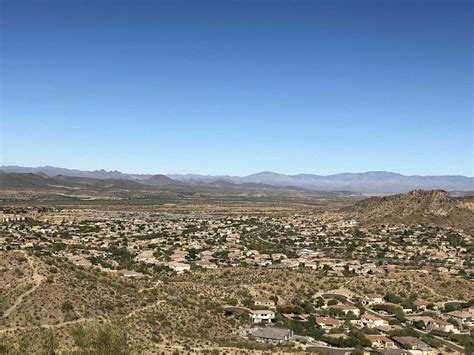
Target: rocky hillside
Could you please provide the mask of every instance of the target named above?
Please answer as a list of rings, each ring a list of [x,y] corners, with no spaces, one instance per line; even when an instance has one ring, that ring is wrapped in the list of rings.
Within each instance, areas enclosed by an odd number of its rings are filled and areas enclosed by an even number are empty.
[[[450,226],[467,230],[474,230],[474,200],[472,197],[458,198],[453,198],[445,190],[414,190],[408,193],[404,194],[391,195],[383,197],[374,197],[363,200],[343,210],[347,217],[353,218],[367,225],[378,224],[409,223],[418,223],[433,224],[443,226]]]

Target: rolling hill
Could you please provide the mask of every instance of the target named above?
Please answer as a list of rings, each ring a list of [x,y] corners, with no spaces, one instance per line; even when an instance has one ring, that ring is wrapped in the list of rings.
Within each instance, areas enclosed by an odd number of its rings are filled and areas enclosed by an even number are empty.
[[[362,200],[354,205],[343,210],[347,218],[353,218],[361,222],[366,225],[402,223],[407,224],[413,223],[430,224],[441,226],[449,226],[466,230],[474,230],[474,197],[452,198],[445,190],[414,190],[408,193],[379,197],[374,197]]]

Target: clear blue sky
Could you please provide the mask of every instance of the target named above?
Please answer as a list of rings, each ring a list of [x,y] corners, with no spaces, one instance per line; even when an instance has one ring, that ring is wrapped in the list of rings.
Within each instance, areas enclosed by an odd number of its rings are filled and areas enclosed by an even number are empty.
[[[473,1],[383,1],[210,1],[74,0],[42,1],[2,0],[1,17],[2,72],[1,83],[2,164],[29,166],[49,165],[82,169],[117,169],[125,172],[230,174],[241,175],[266,170],[284,173],[311,173],[326,174],[350,171],[386,170],[409,174],[452,174],[473,175]]]

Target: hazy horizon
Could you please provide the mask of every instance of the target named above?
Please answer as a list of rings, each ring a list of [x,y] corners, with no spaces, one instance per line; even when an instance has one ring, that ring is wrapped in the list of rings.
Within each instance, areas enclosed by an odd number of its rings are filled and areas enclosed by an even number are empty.
[[[343,171],[327,174],[322,174],[314,171],[305,172],[287,173],[278,171],[260,170],[252,172],[248,174],[229,174],[225,173],[219,174],[209,174],[189,171],[191,172],[180,173],[161,171],[153,171],[153,169],[144,172],[126,171],[115,169],[80,169],[72,167],[54,166],[49,165],[33,166],[23,166],[15,164],[10,165],[0,165],[0,171],[4,168],[12,168],[16,167],[22,169],[40,169],[44,168],[63,169],[74,171],[74,170],[86,172],[103,171],[110,173],[115,172],[132,175],[164,175],[168,176],[175,175],[179,175],[183,176],[190,175],[216,177],[246,177],[246,176],[264,173],[269,173],[289,176],[306,175],[328,176],[344,174],[354,174],[377,173],[381,173],[396,174],[409,177],[414,176],[426,177],[433,176],[458,176],[470,178],[473,178],[474,176],[457,174],[445,175],[429,175],[417,174],[407,175],[396,171],[382,170],[356,171]]]
[[[114,170],[133,173],[148,173],[155,170],[165,174],[246,175],[261,171],[271,171],[286,174],[310,173],[327,175],[345,172],[391,171],[405,175],[453,175],[474,176],[472,107],[473,55],[472,33],[473,3],[469,1],[280,1],[222,2],[212,1],[181,2],[161,1],[45,1],[2,1],[1,157],[0,165],[39,166],[47,165],[82,170]]]

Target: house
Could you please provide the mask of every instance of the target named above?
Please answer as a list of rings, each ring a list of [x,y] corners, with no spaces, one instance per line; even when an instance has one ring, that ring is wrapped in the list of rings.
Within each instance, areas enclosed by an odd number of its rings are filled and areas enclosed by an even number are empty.
[[[429,302],[421,300],[416,300],[412,303],[416,306],[417,310],[422,311],[426,311],[429,304]]]
[[[338,309],[340,310],[346,315],[350,312],[352,312],[355,316],[359,316],[360,314],[360,309],[357,307],[356,306],[344,303],[342,303],[329,307],[332,308]]]
[[[391,349],[396,348],[394,341],[387,337],[379,335],[366,335],[366,336],[372,344],[373,347],[380,349]]]
[[[349,336],[347,334],[341,333],[333,334],[330,333],[323,335],[328,338],[337,339],[347,339]]]
[[[282,265],[288,268],[298,268],[300,264],[300,262],[298,260],[294,259],[285,259],[281,261],[281,265]]]
[[[123,269],[124,270],[121,270],[117,271],[117,273],[123,276],[131,278],[140,278],[144,276],[144,274],[136,271]]]
[[[74,256],[69,256],[68,259],[70,261],[75,265],[79,266],[90,267],[92,266],[92,264],[89,260],[84,258],[84,257],[77,255],[72,255]]]
[[[250,333],[250,336],[258,340],[269,342],[276,344],[287,342],[293,335],[293,331],[288,329],[267,327],[268,328],[259,328]]]
[[[18,221],[24,221],[26,218],[23,216],[15,215],[3,214],[4,213],[0,214],[0,218],[1,222],[5,222]]]
[[[393,338],[395,342],[396,342],[406,349],[415,350],[427,351],[431,350],[430,346],[424,342],[420,339],[412,336],[394,336]]]
[[[288,257],[284,254],[280,253],[274,253],[276,254],[271,254],[272,261],[273,260],[275,261],[278,260],[286,259]]]
[[[384,299],[382,295],[374,294],[369,294],[365,296],[364,297],[362,301],[363,304],[366,305],[370,306],[376,304],[380,304],[384,303]]]
[[[276,306],[274,301],[269,299],[258,297],[259,298],[255,298],[254,303],[257,306],[261,306],[271,308],[275,308],[275,306]]]
[[[438,319],[431,319],[430,321],[426,322],[427,330],[431,331],[432,330],[438,330],[446,332],[457,332],[457,331],[456,327],[452,324],[446,321]]]
[[[250,314],[250,317],[254,323],[269,323],[275,318],[275,314],[273,311],[269,310],[251,310],[249,316]]]
[[[189,271],[190,270],[190,266],[191,265],[182,263],[174,262],[170,262],[169,264],[168,262],[168,267],[174,271],[178,272],[176,273],[181,273],[185,271]]]
[[[188,251],[184,250],[175,250],[173,254],[170,257],[172,261],[176,262],[185,261],[186,259],[187,254],[188,256]]]
[[[325,330],[329,330],[338,327],[341,323],[340,321],[335,319],[331,317],[316,317],[316,324]]]
[[[29,242],[27,243],[22,243],[24,244],[20,245],[20,249],[34,248],[32,247],[34,247],[33,243]]]
[[[381,326],[388,325],[388,323],[386,320],[371,314],[365,313],[361,318],[359,322],[362,326],[365,326],[369,328],[373,328]]]
[[[351,220],[347,220],[345,221],[339,222],[339,225],[344,228],[353,227],[357,226],[358,224],[358,222],[356,220],[352,219]]]
[[[448,316],[454,319],[460,323],[469,326],[474,326],[474,312],[462,310],[458,310],[447,313]]]
[[[315,270],[318,268],[318,264],[316,262],[312,261],[305,261],[304,263],[304,267],[309,268]]]
[[[196,265],[201,267],[205,269],[215,269],[219,267],[214,263],[210,261],[205,259],[206,260],[200,260],[196,261]]]

